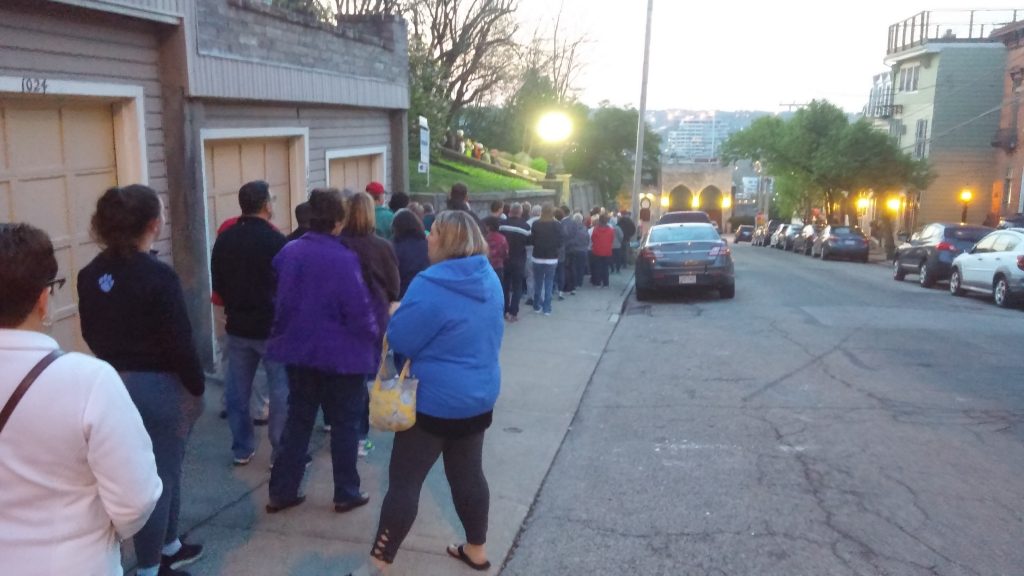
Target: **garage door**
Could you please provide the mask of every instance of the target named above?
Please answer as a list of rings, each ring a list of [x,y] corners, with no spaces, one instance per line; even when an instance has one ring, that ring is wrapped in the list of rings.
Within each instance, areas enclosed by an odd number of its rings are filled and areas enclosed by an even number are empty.
[[[329,161],[330,179],[330,186],[341,189],[346,188],[356,191],[365,190],[366,185],[372,181],[384,182],[384,175],[383,156],[379,154],[371,155],[336,158]]]
[[[222,140],[206,141],[205,152],[206,186],[210,249],[217,230],[225,220],[239,215],[238,190],[246,181],[263,180],[270,184],[271,195],[275,197],[273,224],[285,234],[291,231],[292,214],[290,182],[291,178],[289,139],[245,139],[241,140]]]
[[[67,278],[67,285],[55,295],[53,310],[55,323],[51,333],[65,349],[87,350],[81,335],[75,299],[77,274],[100,250],[90,237],[89,224],[97,199],[108,188],[117,184],[112,104],[92,101],[60,101],[32,99],[2,98],[0,102],[0,220],[30,223],[45,230],[53,241],[59,266],[58,276]]]

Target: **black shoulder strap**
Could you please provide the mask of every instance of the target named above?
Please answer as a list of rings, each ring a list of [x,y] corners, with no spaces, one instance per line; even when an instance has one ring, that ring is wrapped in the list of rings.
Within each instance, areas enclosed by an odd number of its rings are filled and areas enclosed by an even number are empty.
[[[16,388],[9,399],[0,412],[0,431],[1,433],[11,415],[23,396],[38,377],[50,364],[64,354],[63,350],[58,349],[51,352],[38,362],[29,372]]]

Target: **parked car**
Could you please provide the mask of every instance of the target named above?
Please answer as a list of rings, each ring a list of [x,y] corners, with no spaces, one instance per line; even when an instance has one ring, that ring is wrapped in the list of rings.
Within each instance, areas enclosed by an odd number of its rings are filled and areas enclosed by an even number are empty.
[[[745,242],[744,241],[752,243],[754,228],[754,226],[750,225],[741,225],[736,230],[734,239],[735,243]]]
[[[1006,307],[1021,301],[1024,296],[1024,228],[1013,228],[994,232],[986,236],[969,251],[958,256],[953,260],[950,281],[950,293],[959,296],[968,291],[990,295],[997,306]]]
[[[718,291],[721,298],[729,299],[735,296],[734,266],[730,249],[710,223],[681,223],[653,226],[641,247],[635,266],[635,283],[637,300],[648,300],[654,291],[660,288],[685,286],[711,288]]]
[[[803,223],[794,223],[786,226],[785,230],[780,232],[776,247],[785,251],[789,251],[793,250],[794,241],[801,231],[803,227]]]
[[[956,256],[969,249],[994,229],[987,227],[954,223],[931,223],[898,247],[893,262],[893,278],[897,281],[902,281],[907,274],[917,274],[920,285],[926,287],[932,286],[939,281],[944,281],[950,278],[952,262]]]
[[[787,223],[781,223],[772,235],[769,242],[769,246],[780,249],[782,248],[782,244],[779,240],[784,237],[788,228],[791,225]]]
[[[675,223],[711,223],[711,219],[707,213],[702,211],[674,211],[663,214],[659,219],[657,225]]]
[[[767,247],[771,245],[771,237],[778,229],[782,224],[782,222],[778,220],[769,220],[766,224],[762,224],[755,229],[754,236],[752,242],[753,245]]]
[[[819,255],[824,261],[830,258],[844,258],[864,262],[868,261],[870,248],[869,241],[861,229],[854,226],[837,225],[826,227],[818,236],[812,246],[811,256]]]
[[[805,255],[810,255],[814,243],[822,228],[820,225],[808,224],[803,227],[793,241],[793,249],[794,253],[801,253]]]
[[[1019,228],[1024,228],[1024,213],[1017,213],[1017,214],[1001,217],[997,227],[998,229]]]

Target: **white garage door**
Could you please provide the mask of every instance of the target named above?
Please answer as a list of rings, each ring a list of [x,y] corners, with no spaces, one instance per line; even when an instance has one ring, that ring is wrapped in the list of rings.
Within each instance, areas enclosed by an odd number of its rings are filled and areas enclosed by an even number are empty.
[[[364,191],[367,184],[373,181],[384,182],[384,163],[382,154],[367,155],[336,158],[329,160],[329,180],[332,187],[342,189],[346,188],[356,191]]]
[[[211,250],[217,230],[225,220],[240,215],[238,192],[243,183],[256,180],[264,180],[270,184],[271,195],[275,197],[273,224],[286,235],[292,230],[293,208],[291,204],[291,176],[290,141],[286,139],[208,140],[205,146],[206,191],[210,246]]]
[[[53,241],[59,266],[58,277],[67,278],[67,285],[56,294],[53,307],[55,324],[51,333],[65,349],[88,350],[81,336],[75,298],[77,272],[97,254],[100,248],[90,238],[89,224],[97,199],[107,188],[117,185],[117,174],[112,103],[107,102],[18,98],[0,98],[0,220],[30,223],[45,230]]]

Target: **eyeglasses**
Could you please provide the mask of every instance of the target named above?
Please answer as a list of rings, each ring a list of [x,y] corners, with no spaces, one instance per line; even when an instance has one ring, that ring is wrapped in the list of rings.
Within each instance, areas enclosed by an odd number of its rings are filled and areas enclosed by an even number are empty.
[[[49,290],[50,295],[52,295],[58,290],[62,289],[66,283],[66,278],[55,278],[46,283]]]

